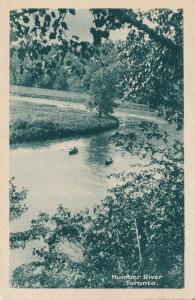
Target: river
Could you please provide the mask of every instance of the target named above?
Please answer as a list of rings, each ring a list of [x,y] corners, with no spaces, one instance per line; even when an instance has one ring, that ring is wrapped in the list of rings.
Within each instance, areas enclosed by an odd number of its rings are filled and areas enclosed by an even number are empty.
[[[130,170],[131,163],[135,163],[139,158],[131,156],[115,146],[109,138],[117,129],[83,138],[73,138],[30,144],[23,144],[12,147],[10,151],[10,177],[14,176],[16,184],[18,188],[24,187],[28,189],[28,195],[25,202],[28,207],[28,211],[17,220],[10,223],[10,231],[22,231],[29,228],[31,219],[36,218],[40,211],[41,212],[55,213],[59,204],[63,204],[67,208],[72,211],[78,211],[85,208],[91,208],[106,196],[107,190],[114,185],[113,179],[108,179],[109,174]],[[120,109],[115,114],[121,121],[120,128],[127,128],[130,122],[134,119],[153,120],[163,127],[168,125],[161,119],[156,117],[155,114],[148,111],[131,111],[124,109]],[[60,101],[42,100],[33,98],[29,100],[29,98],[15,96],[11,98],[18,101],[29,101],[37,103],[56,105],[62,107],[74,107],[84,109],[83,104],[68,103],[64,103]],[[11,269],[25,262],[29,261],[31,255],[30,251],[14,250],[11,253]],[[77,146],[80,152],[76,155],[69,156],[68,151],[73,146]],[[104,163],[107,157],[112,157],[114,163],[106,167]]]

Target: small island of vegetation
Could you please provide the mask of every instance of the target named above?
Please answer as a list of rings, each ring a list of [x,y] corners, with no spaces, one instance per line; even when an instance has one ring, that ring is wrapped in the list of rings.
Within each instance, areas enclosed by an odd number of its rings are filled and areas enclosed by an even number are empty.
[[[116,118],[107,116],[106,117],[98,118],[96,114],[86,111],[78,109],[68,108],[65,109],[50,105],[37,104],[33,103],[16,101],[11,101],[10,113],[11,117],[10,124],[10,143],[12,144],[16,143],[40,141],[50,139],[54,139],[73,136],[91,134],[118,127],[119,122]]]

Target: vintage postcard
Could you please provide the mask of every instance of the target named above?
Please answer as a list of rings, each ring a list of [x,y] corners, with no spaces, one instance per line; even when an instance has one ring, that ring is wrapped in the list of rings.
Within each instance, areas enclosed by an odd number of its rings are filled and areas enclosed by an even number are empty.
[[[195,267],[194,260],[194,240],[193,209],[194,143],[193,120],[195,111],[194,98],[195,35],[194,31],[195,3],[181,1],[104,1],[20,1],[4,1],[1,5],[1,103],[0,107],[2,124],[0,133],[2,198],[1,205],[1,260],[0,299],[113,299],[191,299],[195,297],[193,283]]]

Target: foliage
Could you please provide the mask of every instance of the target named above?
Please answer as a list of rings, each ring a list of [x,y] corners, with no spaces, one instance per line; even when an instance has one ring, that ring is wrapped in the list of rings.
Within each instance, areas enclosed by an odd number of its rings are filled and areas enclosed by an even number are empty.
[[[129,28],[129,35],[127,41],[119,45],[119,65],[124,69],[125,73],[120,81],[120,89],[123,93],[124,99],[132,100],[140,96],[147,99],[150,106],[156,108],[161,107],[166,118],[172,123],[176,117],[180,122],[182,128],[183,112],[183,15],[182,10],[157,9],[153,9],[146,11],[127,9],[90,9],[94,22],[93,26],[90,30],[94,39],[94,45],[84,41],[80,41],[79,37],[75,36],[68,39],[66,33],[68,26],[66,22],[66,18],[68,14],[76,14],[75,10],[69,9],[61,9],[53,11],[48,9],[23,9],[20,11],[11,11],[10,15],[11,37],[11,53],[17,52],[20,63],[20,68],[25,69],[36,78],[36,82],[40,82],[42,77],[44,76],[43,84],[49,87],[53,79],[48,77],[52,74],[58,63],[61,65],[66,64],[68,73],[83,77],[85,87],[88,88],[90,84],[90,76],[95,70],[94,64],[92,70],[88,69],[89,61],[95,61],[104,65],[102,57],[102,53],[107,54],[112,47],[110,43],[102,43],[102,41],[108,39],[111,30],[119,29],[125,26]],[[75,85],[74,89],[81,90],[80,84],[75,76]],[[32,62],[27,68],[25,63],[26,57]],[[27,78],[23,84],[29,85],[30,78]],[[42,75],[46,72],[47,75]]]
[[[41,70],[38,70],[34,62],[31,61],[27,53],[25,54],[22,63],[15,48],[11,48],[10,55],[10,83],[13,85],[18,85],[53,89],[77,91],[88,91],[89,89],[91,77],[99,68],[112,66],[117,60],[117,50],[114,44],[110,41],[98,47],[95,52],[92,60],[83,61],[83,65],[79,64],[73,53],[66,53],[62,61],[57,58],[55,59],[56,55],[60,50],[60,46],[54,43],[51,47],[51,51],[47,55],[47,59],[41,63]],[[38,60],[41,60],[41,54],[38,52]]]
[[[85,66],[88,61],[101,56],[101,50],[99,46],[105,43],[101,43],[109,38],[110,31],[127,26],[130,31],[129,39],[135,43],[134,39],[139,31],[139,38],[138,48],[143,47],[146,41],[145,37],[151,41],[152,50],[155,46],[161,50],[165,50],[164,56],[168,55],[168,59],[175,60],[182,55],[182,10],[175,11],[158,9],[146,11],[134,11],[131,9],[90,9],[93,20],[93,26],[89,29],[93,36],[94,46],[88,42],[79,40],[79,37],[75,36],[67,38],[66,32],[68,28],[66,21],[67,15],[76,13],[74,9],[60,9],[56,10],[42,9],[24,9],[20,10],[14,10],[10,12],[10,24],[11,30],[10,34],[11,40],[11,52],[17,52],[20,62],[21,67],[25,67],[24,60],[26,56],[33,62],[29,71],[37,74],[38,78],[46,71],[51,72],[55,67],[57,63],[63,64],[66,53],[71,53],[74,58],[67,61],[67,66],[70,71],[83,75],[87,72]],[[55,53],[48,62],[48,56],[52,51],[54,44],[58,44]],[[102,49],[102,53],[106,53],[107,49]],[[150,24],[154,25],[151,28]],[[179,62],[179,69],[181,64]]]
[[[127,25],[131,30],[134,26],[139,30],[147,34],[149,38],[164,46],[172,51],[180,51],[182,47],[174,42],[168,35],[164,35],[164,31],[163,32],[155,27],[152,27],[147,23],[152,22],[154,26],[157,24],[162,26],[163,30],[167,30],[166,33],[170,31],[169,24],[167,21],[167,14],[172,17],[173,16],[173,24],[178,21],[174,19],[175,15],[174,16],[175,12],[171,10],[161,9],[151,9],[147,11],[127,9],[91,9],[92,14],[94,18],[94,22],[96,27],[93,31],[94,39],[98,40],[99,43],[101,43],[101,34],[103,38],[105,35],[100,28],[104,28],[104,32],[107,31],[107,38],[109,35],[110,30],[120,29]],[[178,33],[178,38],[182,37],[182,28]],[[181,20],[182,18],[182,10],[176,10],[180,15]]]
[[[69,211],[60,205],[56,213],[51,217],[45,213],[41,213],[37,219],[31,221],[31,228],[19,236],[17,240],[11,239],[11,246],[14,248],[24,246],[27,241],[36,239],[37,240],[44,239],[44,246],[39,249],[33,249],[33,254],[38,260],[28,265],[24,265],[15,270],[13,276],[13,285],[19,287],[23,286],[34,287],[70,287],[76,283],[77,278],[81,272],[79,269],[80,263],[72,261],[60,250],[60,245],[63,245],[64,241],[74,242],[76,244],[81,241],[87,219],[84,218],[85,213],[76,215],[72,215]],[[31,269],[37,274],[32,277]]]
[[[79,41],[78,36],[72,36],[69,40],[67,37],[68,26],[65,19],[68,14],[75,14],[75,9],[60,9],[56,10],[44,9],[23,9],[19,10],[12,10],[10,13],[10,50],[12,53],[16,52],[19,58],[20,63],[19,65],[23,70],[25,67],[25,62],[26,56],[32,63],[27,66],[27,70],[32,73],[36,74],[37,82],[40,80],[45,72],[51,74],[58,64],[64,65],[64,58],[67,53],[71,54],[74,58],[67,61],[67,66],[70,73],[73,72],[77,74],[83,71],[83,62],[89,59],[96,51],[90,43],[85,41]],[[55,48],[53,55],[48,55],[52,53],[54,48]]]
[[[40,70],[36,67],[34,62],[29,58],[28,54],[24,55],[22,62],[21,61],[16,50],[18,48],[12,48],[12,51],[10,53],[10,83],[14,85],[18,85],[30,87],[50,88],[51,89],[68,90],[67,77],[67,72],[66,68],[62,65],[53,61],[54,60],[53,56],[54,56],[57,50],[55,46],[53,46],[50,53],[47,56],[47,61],[43,60],[39,66],[42,69]],[[37,60],[41,60],[42,58],[40,53],[37,54]]]
[[[182,51],[183,37],[182,33],[183,19],[182,10],[173,11],[164,9],[162,10],[152,10],[139,13],[141,19],[147,18],[153,25],[157,33],[170,39],[177,46],[174,50],[165,43],[160,43],[154,39],[150,38],[147,33],[142,30],[138,30],[135,26],[130,30],[127,40],[119,45],[119,63],[126,69],[126,74],[119,84],[124,93],[124,99],[133,101],[137,97],[142,95],[142,98],[148,98],[150,107],[158,108],[163,107],[165,117],[169,122],[174,122],[176,117],[177,119],[178,126],[182,127],[183,119],[183,55]]]
[[[19,218],[22,214],[26,212],[28,208],[27,207],[23,202],[26,198],[27,194],[27,190],[23,188],[21,191],[18,191],[16,186],[14,182],[15,178],[13,177],[12,177],[9,183],[9,203],[10,207],[9,211],[10,215],[9,217],[10,221],[12,221]]]
[[[87,42],[79,41],[79,37],[73,35],[69,41],[65,32],[69,29],[65,19],[68,14],[75,14],[75,9],[59,9],[54,11],[47,9],[24,9],[20,10],[13,10],[10,12],[11,42],[17,41],[20,39],[26,39],[29,35],[33,42],[33,40],[39,43],[39,49],[36,49],[34,56],[40,49],[43,52],[47,52],[45,45],[50,40],[57,40],[60,42],[62,51],[66,52],[67,50],[72,51],[76,54],[85,57],[88,55],[87,59],[93,53],[93,49]],[[146,17],[153,22],[156,21],[154,13],[159,11],[163,12],[165,10],[151,10],[144,15],[130,9],[90,9],[94,22],[94,26],[90,28],[90,31],[93,36],[94,41],[94,45],[100,45],[103,39],[108,39],[109,37],[110,30],[119,29],[128,23],[128,27],[135,26],[140,30],[144,31],[153,39],[173,50],[178,48],[172,40],[159,34],[159,32],[142,23],[142,17]],[[162,16],[161,23],[165,21]],[[31,48],[30,54],[33,56]],[[47,35],[48,31],[50,35]],[[20,45],[24,47],[24,44]]]
[[[120,183],[110,191],[110,195],[97,206],[94,211],[95,217],[87,233],[87,237],[85,240],[85,255],[86,259],[85,264],[87,277],[84,281],[86,286],[91,287],[114,287],[116,283],[111,280],[111,274],[135,274],[139,275],[144,273],[155,274],[160,274],[164,276],[160,284],[161,287],[170,287],[173,285],[180,287],[183,285],[182,268],[184,240],[184,218],[183,195],[183,147],[181,143],[177,141],[171,147],[167,143],[167,138],[166,133],[161,134],[158,130],[157,126],[153,126],[150,131],[150,125],[146,124],[141,125],[144,130],[144,126],[148,131],[146,135],[149,140],[157,138],[164,141],[164,145],[160,148],[149,141],[145,142],[139,138],[133,133],[123,134],[118,133],[112,138],[116,142],[120,142],[126,150],[133,154],[137,153],[148,160],[148,166],[145,171],[131,172],[129,174],[113,175],[120,179]],[[135,222],[137,223],[141,248],[141,254],[138,249],[138,242],[136,238],[136,233]],[[123,286],[124,282],[120,282],[119,285]],[[139,253],[143,259],[140,261]]]
[[[40,105],[29,103],[18,102],[14,100],[11,104],[11,111],[10,134],[10,143],[17,143],[39,141],[43,140],[74,136],[91,134],[104,131],[105,130],[115,128],[118,126],[118,120],[116,119],[106,118],[98,119],[95,114],[90,113],[82,110],[70,109],[71,108],[64,109],[56,108],[55,106],[45,105]]]
[[[88,105],[90,109],[95,109],[98,113],[100,118],[102,115],[102,113],[106,114],[113,113],[113,108],[117,106],[116,105],[115,100],[118,95],[118,92],[117,85],[119,81],[119,77],[116,71],[116,69],[109,67],[111,68],[102,68],[98,70],[92,75],[90,87],[90,93],[92,97],[92,99],[88,104]]]

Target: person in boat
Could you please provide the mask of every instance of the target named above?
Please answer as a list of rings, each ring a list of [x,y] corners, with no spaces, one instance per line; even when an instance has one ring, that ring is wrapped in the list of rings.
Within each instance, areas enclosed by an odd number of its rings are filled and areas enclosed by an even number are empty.
[[[109,165],[113,163],[113,159],[111,157],[107,159],[106,158],[105,165]]]
[[[70,149],[69,152],[70,155],[75,154],[79,153],[78,152],[78,148],[74,146],[74,148]]]

